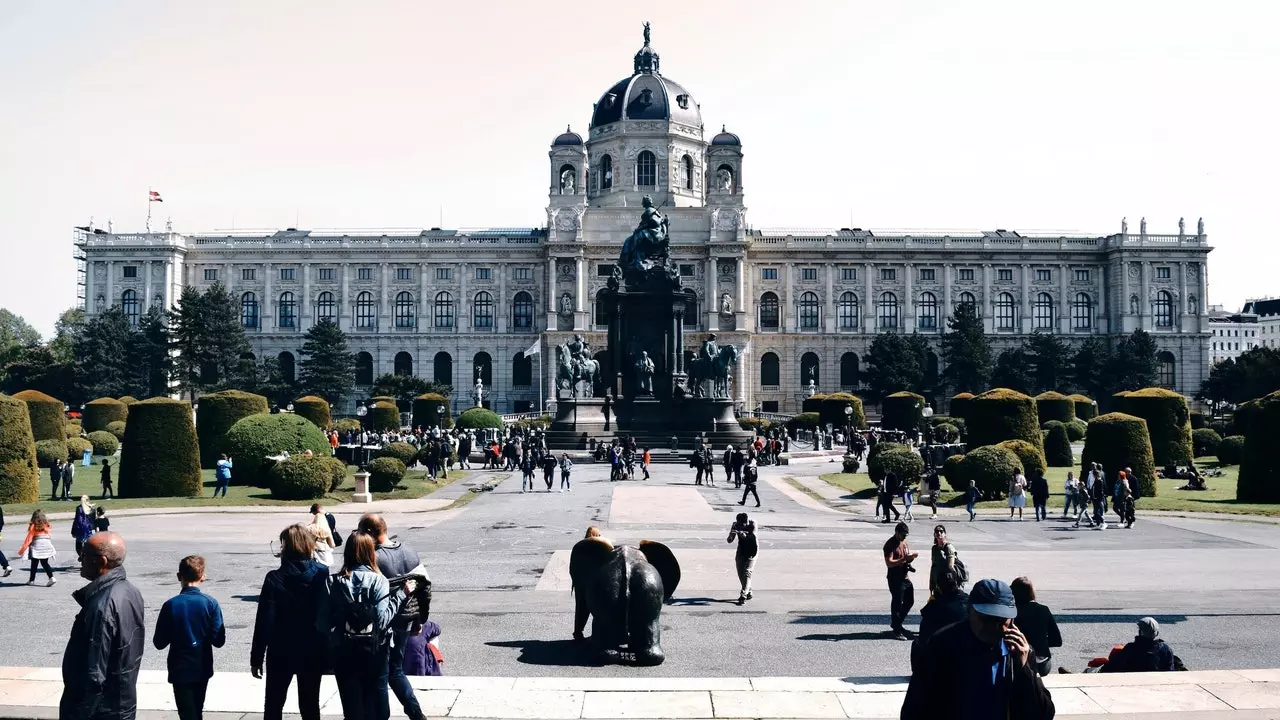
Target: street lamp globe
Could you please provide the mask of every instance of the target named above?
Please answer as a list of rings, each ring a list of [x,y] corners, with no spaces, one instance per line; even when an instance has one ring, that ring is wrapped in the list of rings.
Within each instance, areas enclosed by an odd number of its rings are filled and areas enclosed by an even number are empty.
[[[851,417],[853,410],[851,404],[846,404],[846,406],[844,409],[844,413],[847,419]]]
[[[359,417],[365,417],[368,411],[363,404],[357,406],[356,411],[356,415]]]

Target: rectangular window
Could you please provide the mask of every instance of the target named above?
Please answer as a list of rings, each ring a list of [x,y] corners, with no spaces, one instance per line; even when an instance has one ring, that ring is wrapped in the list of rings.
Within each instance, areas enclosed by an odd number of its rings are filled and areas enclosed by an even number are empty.
[[[318,268],[317,273],[317,280],[333,280],[335,273],[334,268]]]
[[[296,279],[296,268],[280,268],[280,280],[291,281]]]
[[[962,281],[974,281],[974,269],[970,268],[962,268],[958,270],[958,279]]]
[[[882,281],[894,281],[896,278],[896,270],[891,268],[885,268],[880,270],[880,276]]]
[[[997,280],[1000,281],[1011,282],[1013,279],[1013,273],[1012,269],[997,269]]]
[[[1036,269],[1035,274],[1035,280],[1043,282],[1051,281],[1051,270],[1047,269]]]
[[[242,281],[251,281],[255,280],[256,270],[251,268],[244,268],[241,273],[242,277]]]
[[[396,268],[396,281],[413,281],[413,273],[412,268]]]
[[[761,268],[761,280],[778,280],[777,268]]]
[[[123,278],[137,278],[137,266],[123,266]]]
[[[761,406],[761,412],[776,413],[779,411],[779,405],[778,401],[762,401]]]
[[[475,278],[477,280],[490,280],[492,276],[492,272],[491,268],[485,267],[476,267]]]
[[[679,275],[682,277],[693,277],[696,273],[696,267],[692,264],[679,264]]]
[[[372,268],[365,267],[363,268],[357,268],[357,280],[372,280]]]
[[[817,268],[802,268],[802,280],[809,281],[813,281],[817,280],[818,272]]]
[[[439,281],[444,281],[451,280],[452,276],[452,268],[446,267],[437,267],[435,270],[435,279]]]
[[[1171,268],[1167,267],[1158,267],[1156,270],[1157,276],[1156,274],[1157,279],[1171,279]]]
[[[206,281],[217,281],[217,269],[205,269],[203,273],[204,279]],[[136,271],[136,268],[132,268],[126,267],[125,270],[127,271],[131,269]],[[125,277],[128,277],[127,273]]]
[[[930,269],[926,268],[919,271],[919,276],[921,281],[935,281],[935,269]]]
[[[615,266],[612,264],[597,264],[597,277],[610,277],[612,274]]]
[[[1078,282],[1090,282],[1090,270],[1086,269],[1077,269],[1075,272],[1075,280]]]
[[[532,272],[531,268],[525,267],[516,267],[513,272],[513,279],[518,280],[532,280]]]
[[[857,281],[857,273],[856,268],[842,268],[842,281]]]

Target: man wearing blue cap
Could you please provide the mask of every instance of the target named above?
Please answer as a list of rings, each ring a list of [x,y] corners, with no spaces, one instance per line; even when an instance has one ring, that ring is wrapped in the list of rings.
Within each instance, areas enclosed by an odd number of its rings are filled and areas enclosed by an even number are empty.
[[[902,720],[934,720],[942,718],[957,718],[961,720],[1053,720],[1055,709],[1050,694],[1030,663],[1031,649],[1026,638],[1014,623],[1018,611],[1010,585],[997,580],[985,579],[975,584],[969,594],[969,610],[966,619],[937,631],[924,646],[919,667],[915,668],[900,715]]]

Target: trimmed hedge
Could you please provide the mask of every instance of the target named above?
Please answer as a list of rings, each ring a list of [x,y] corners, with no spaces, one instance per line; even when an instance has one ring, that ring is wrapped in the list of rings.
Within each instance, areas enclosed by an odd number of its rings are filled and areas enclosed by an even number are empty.
[[[1199,428],[1192,431],[1193,452],[1195,457],[1216,456],[1222,439],[1220,435],[1214,430],[1207,428]]]
[[[741,417],[738,420],[741,429],[759,434],[765,434],[774,427],[773,422],[765,418]]]
[[[476,429],[487,428],[500,429],[504,427],[500,416],[494,412],[485,408],[473,407],[461,413],[457,422],[457,427],[464,429]]]
[[[1193,458],[1193,449],[1191,440],[1190,413],[1185,397],[1175,392],[1161,388],[1148,388],[1128,393],[1120,402],[1122,412],[1146,420],[1155,463],[1157,467],[1190,465]]]
[[[1065,424],[1068,437],[1071,442],[1075,442],[1085,439],[1087,432],[1087,423],[1078,418]]]
[[[164,497],[199,497],[203,489],[199,458],[199,449],[190,404],[161,396],[131,404],[118,471],[118,495],[125,498]]]
[[[113,421],[108,423],[105,430],[115,436],[118,440],[122,441],[125,433],[127,423],[124,421]]]
[[[82,433],[84,433],[81,422],[77,420],[69,420],[65,425],[65,431],[67,439],[81,437]]]
[[[368,412],[366,420],[370,428],[377,432],[399,430],[401,426],[399,409],[394,401],[378,400]]]
[[[1074,461],[1069,434],[1065,423],[1054,420],[1046,423],[1045,450],[1045,456],[1046,464],[1050,467],[1074,467]]]
[[[393,457],[380,457],[373,460],[367,468],[370,474],[369,485],[370,491],[384,493],[393,491],[403,478],[406,472],[405,464]]]
[[[398,459],[407,467],[415,463],[418,451],[413,445],[405,442],[392,442],[383,447],[375,453],[375,457],[393,457]]]
[[[1275,454],[1275,443],[1280,434],[1280,391],[1276,391],[1256,400],[1254,416],[1250,421],[1250,432],[1246,437],[1240,462],[1236,499],[1241,502],[1268,503],[1280,503],[1280,461]]]
[[[84,452],[88,450],[92,455],[94,450],[94,446],[92,442],[85,438],[76,437],[67,440],[67,457],[68,461],[78,464],[82,462]]]
[[[329,491],[332,476],[331,467],[327,461],[333,458],[317,456],[294,456],[277,464],[271,469],[269,487],[272,498],[284,500],[304,500],[321,498]]]
[[[955,425],[948,423],[943,423],[933,427],[933,437],[935,442],[946,443],[954,443],[958,441],[960,436],[959,428]]]
[[[1230,434],[1248,436],[1251,432],[1253,423],[1257,418],[1260,412],[1260,405],[1261,399],[1253,399],[1240,404],[1232,413],[1232,424]]]
[[[120,402],[127,406],[130,406],[139,402],[138,398],[128,395],[119,398]]]
[[[226,452],[223,446],[226,433],[240,420],[251,415],[268,413],[270,408],[266,397],[259,395],[236,390],[227,390],[201,396],[197,405],[196,424],[199,433],[200,461],[202,468],[215,468],[221,453]]]
[[[115,435],[106,431],[95,431],[88,434],[87,439],[92,445],[94,455],[105,456],[110,456],[115,454],[120,446],[119,441]]]
[[[903,391],[890,394],[881,402],[881,425],[883,429],[907,431],[918,429],[923,418],[923,410],[925,406],[925,398],[917,394]]]
[[[1075,402],[1063,394],[1049,390],[1035,397],[1038,418],[1041,425],[1054,420],[1065,423],[1075,419]]]
[[[800,430],[814,430],[819,427],[819,416],[817,412],[803,412],[789,419],[786,423],[786,428],[791,431]]]
[[[0,504],[20,504],[36,502],[39,498],[39,474],[35,444],[32,434],[28,406],[25,402],[0,393]]]
[[[108,430],[108,424],[115,422],[126,422],[128,413],[128,406],[116,399],[106,397],[93,400],[85,404],[82,417],[82,424],[85,430],[89,432],[100,430]]]
[[[310,421],[322,430],[327,429],[332,423],[329,403],[322,398],[315,396],[305,396],[295,400],[293,404],[295,414]]]
[[[952,489],[957,492],[962,492],[968,489],[969,483],[968,479],[964,476],[963,467],[964,455],[958,455],[949,456],[944,462],[942,468],[942,474]]]
[[[308,448],[316,455],[323,457],[331,455],[331,448],[323,432],[308,420],[293,414],[282,413],[251,415],[236,422],[226,434],[223,446],[234,462],[232,477],[234,484],[268,487],[269,471],[274,461],[266,459],[286,451],[293,455],[303,455]]]
[[[828,395],[819,393],[802,400],[802,412],[806,413],[810,412],[815,413],[820,413],[822,401],[826,399]]]
[[[330,476],[329,491],[334,492],[340,489],[346,479],[347,467],[343,461],[335,457],[330,456],[321,458],[325,463]]]
[[[1242,459],[1245,445],[1245,436],[1234,435],[1223,438],[1218,447],[1217,456],[1220,463],[1228,465],[1239,465]]]
[[[1043,441],[1040,430],[1035,399],[1013,390],[998,388],[981,394],[974,399],[967,418],[967,442],[970,447],[994,445],[1007,440],[1023,440],[1035,446],[1042,455]]]
[[[955,395],[951,398],[948,414],[953,417],[967,420],[968,416],[968,412],[972,407],[972,402],[976,396],[973,393],[963,392]]]
[[[1004,446],[981,446],[964,455],[959,468],[964,488],[968,488],[968,482],[974,482],[984,499],[1000,499],[1007,494],[1009,483],[1018,468],[1022,468],[1023,464],[1015,453]]]
[[[826,396],[820,403],[819,416],[821,424],[831,423],[833,427],[844,428],[846,423],[845,407],[849,406],[853,409],[847,422],[857,429],[866,429],[866,422],[863,404],[860,398],[849,393],[838,392]]]
[[[1072,394],[1067,396],[1074,404],[1074,413],[1076,418],[1087,422],[1098,415],[1097,406],[1094,400],[1085,395],[1081,394]]]
[[[412,405],[412,421],[413,427],[427,430],[433,428],[438,424],[443,428],[449,428],[453,426],[449,399],[440,393],[425,393],[414,399]],[[444,407],[443,415],[438,410],[440,406]]]
[[[334,429],[340,433],[354,432],[357,433],[362,431],[363,427],[359,420],[352,418],[344,418],[334,422]]]
[[[1156,467],[1153,456],[1147,422],[1142,418],[1122,413],[1114,412],[1097,417],[1089,423],[1089,431],[1082,457],[1082,467],[1089,468],[1094,461],[1102,465],[1109,482],[1114,481],[1118,472],[1127,467],[1131,468],[1137,480],[1136,486],[1132,477],[1130,483],[1141,497],[1151,497],[1157,494],[1155,475]]]
[[[66,430],[65,403],[41,392],[33,390],[25,390],[12,395],[16,399],[27,402],[33,436],[36,441],[45,440],[59,440],[64,442],[67,438]]]
[[[873,481],[880,481],[890,471],[895,473],[901,483],[912,483],[919,479],[924,471],[924,463],[918,452],[906,445],[888,442],[880,442],[869,453],[867,462],[868,472]]]
[[[1194,410],[1190,412],[1190,420],[1191,428],[1193,431],[1198,429],[1207,428],[1207,419],[1203,412]]]
[[[1018,458],[1024,473],[1029,480],[1036,472],[1045,473],[1047,466],[1042,449],[1022,440],[1007,440],[997,445],[1013,452]]]
[[[66,460],[68,451],[67,446],[65,441],[61,442],[56,440],[43,440],[35,442],[35,451],[38,467],[43,468],[51,468],[58,460]]]

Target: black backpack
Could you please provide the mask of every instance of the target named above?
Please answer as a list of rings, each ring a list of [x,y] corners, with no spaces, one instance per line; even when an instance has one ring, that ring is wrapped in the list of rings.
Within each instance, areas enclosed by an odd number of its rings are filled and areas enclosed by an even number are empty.
[[[353,586],[349,583],[338,580],[347,601],[341,620],[340,628],[341,652],[349,658],[372,660],[383,642],[383,634],[378,626],[379,615],[378,606],[387,596],[373,597],[369,588],[363,588],[359,598],[353,596]]]

